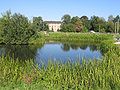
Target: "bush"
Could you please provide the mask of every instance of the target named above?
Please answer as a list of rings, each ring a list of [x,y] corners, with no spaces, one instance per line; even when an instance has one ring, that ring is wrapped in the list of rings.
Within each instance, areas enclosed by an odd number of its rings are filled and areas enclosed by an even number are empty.
[[[15,13],[16,14],[12,14],[10,13],[12,12],[8,11],[4,14],[3,14],[1,19],[0,20],[0,30],[1,34],[0,32],[2,38],[1,41],[2,42],[6,44],[27,44],[29,40],[30,37],[36,34],[34,30],[30,27],[31,25],[29,22],[28,18],[23,15]]]

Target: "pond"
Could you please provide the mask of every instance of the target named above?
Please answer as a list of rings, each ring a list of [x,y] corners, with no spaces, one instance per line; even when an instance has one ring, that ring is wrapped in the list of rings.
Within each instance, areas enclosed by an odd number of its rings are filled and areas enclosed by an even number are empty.
[[[0,53],[1,57],[3,54],[4,56],[9,55],[11,57],[18,58],[22,60],[34,59],[37,64],[44,63],[46,64],[49,60],[59,61],[63,63],[69,60],[72,62],[76,61],[77,60],[83,60],[81,59],[89,60],[98,59],[102,58],[102,53],[99,48],[99,45],[85,44],[77,44],[71,43],[73,44],[65,43],[57,43],[53,42],[55,43],[47,43],[40,45],[4,45],[0,46]]]

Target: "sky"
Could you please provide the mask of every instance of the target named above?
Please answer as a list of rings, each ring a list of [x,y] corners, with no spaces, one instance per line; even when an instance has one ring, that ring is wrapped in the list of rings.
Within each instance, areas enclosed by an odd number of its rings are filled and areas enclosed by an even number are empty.
[[[28,19],[32,19],[32,17],[36,16],[40,16],[44,19],[42,20],[61,20],[61,17],[66,14],[68,14],[72,16],[78,16],[80,17],[84,15],[88,16],[89,18],[94,15],[101,17],[104,17],[106,20],[109,15],[117,16],[115,15],[120,15],[120,0],[0,0],[0,13],[3,13],[7,11],[7,10],[11,10],[13,14],[14,13],[20,13],[28,17],[30,18]]]

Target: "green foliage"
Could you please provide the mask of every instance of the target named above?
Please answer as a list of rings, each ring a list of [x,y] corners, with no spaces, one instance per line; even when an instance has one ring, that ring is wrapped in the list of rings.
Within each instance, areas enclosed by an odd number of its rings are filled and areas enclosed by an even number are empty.
[[[36,31],[41,31],[42,30],[43,22],[42,17],[38,16],[40,17],[33,17],[33,22],[32,26],[33,24],[33,29],[38,30]]]
[[[31,23],[28,19],[28,18],[23,15],[19,14],[20,13],[15,13],[13,14],[9,11],[5,12],[7,13],[2,14],[2,17],[0,19],[0,43],[9,44],[25,44],[32,43],[38,40],[39,40],[40,43],[40,39],[37,38],[41,38],[41,41],[43,41],[45,40],[38,36],[38,35],[40,31],[49,31],[49,27],[48,27],[47,23],[44,22],[40,16],[38,17],[33,17],[33,22]],[[114,33],[116,28],[117,33],[118,32],[120,32],[119,29],[120,28],[119,21],[119,15],[115,17],[111,16],[108,17],[108,21],[105,21],[104,18],[99,18],[101,17],[95,16],[91,17],[90,21],[87,16],[82,16],[80,19],[78,16],[72,17],[69,15],[67,14],[62,17],[62,19],[61,32],[85,32],[83,33],[90,31],[90,30],[94,30],[95,32],[106,33],[104,32]]]
[[[114,33],[114,23],[111,21],[110,20],[107,24],[107,27],[106,32],[109,32]]]
[[[62,23],[60,31],[65,32],[75,32],[75,28],[74,24],[71,23],[71,16],[67,14],[63,16],[61,20],[62,20]]]
[[[80,19],[77,15],[76,17],[72,17],[71,22],[71,23],[75,24],[76,22],[80,20]]]
[[[75,27],[75,31],[77,32],[81,32],[83,30],[83,26],[81,20],[76,16],[77,17],[73,17],[71,21],[71,22]]]
[[[87,27],[84,27],[82,31],[83,32],[88,32],[88,31]]]
[[[49,31],[49,27],[48,27],[47,23],[43,22],[42,31]]]
[[[61,19],[63,24],[69,24],[71,21],[71,16],[67,14],[63,16],[62,19]]]
[[[75,32],[75,26],[73,24],[69,23],[70,24],[64,24],[61,26],[61,30],[59,31],[66,32]]]
[[[91,17],[91,21],[90,19],[91,23],[91,30],[94,30],[96,32],[100,32],[102,28],[103,30],[107,27],[104,26],[106,26],[106,22],[105,22],[104,18],[99,18],[98,16],[95,16]]]
[[[87,31],[89,31],[91,27],[90,22],[90,21],[87,16],[83,16],[79,19],[81,20],[84,27],[85,28],[89,30]],[[84,32],[84,31],[83,30],[83,32]]]
[[[40,17],[33,17],[33,19],[32,28],[38,32],[43,31],[48,31],[49,30],[48,26],[42,19],[42,17],[38,16]]]
[[[115,18],[112,16],[110,16],[109,15],[108,20],[107,22],[103,17],[93,16],[89,20],[87,16],[83,16],[80,18],[77,16],[71,18],[71,16],[69,15],[65,15],[62,17],[62,21],[61,30],[59,31],[67,32],[71,32],[75,30],[75,32],[84,32],[92,30],[96,32],[104,33],[108,32],[110,33],[114,33],[115,31],[115,25],[118,33],[119,31],[120,33],[119,27],[120,29],[119,21],[120,23],[119,16],[116,16]],[[71,30],[72,29],[72,28],[73,27],[69,28],[70,30],[67,30],[69,29],[64,27],[66,27],[71,24],[72,24],[73,24],[75,29]]]
[[[113,21],[115,22],[119,22],[118,21],[120,18],[120,16],[118,14],[114,19]]]
[[[3,57],[5,56],[0,57],[0,89],[17,90],[15,89],[30,90],[28,89],[35,90],[39,89],[46,90],[57,90],[66,89],[70,90],[74,89],[81,90],[98,90],[96,89],[105,90],[119,90],[120,88],[120,52],[119,54],[120,47],[118,46],[113,45],[113,35],[109,34],[91,34],[81,33],[83,34],[75,33],[51,33],[47,36],[46,37],[43,33],[39,33],[41,37],[42,38],[57,41],[65,41],[80,42],[82,39],[85,43],[86,40],[90,42],[91,41],[96,42],[94,41],[99,41],[100,45],[100,49],[103,50],[104,54],[102,60],[94,60],[86,62],[84,59],[81,64],[78,60],[74,63],[71,63],[68,59],[68,62],[64,63],[64,64],[60,62],[54,62],[50,60],[47,66],[44,66],[44,64],[40,67],[34,64],[34,60],[27,60],[23,61],[23,60],[11,58],[10,56]],[[65,46],[64,49],[66,50],[70,49]]]
[[[18,13],[13,14],[12,15],[10,11],[7,11],[6,13],[2,15],[2,17],[0,21],[0,29],[1,33],[0,33],[2,38],[2,42],[6,44],[27,44],[29,40],[29,38],[35,34],[35,32],[32,28],[31,30],[30,24],[27,17],[25,17],[25,16]]]
[[[62,18],[63,22],[62,20],[61,30],[59,31],[66,32],[81,32],[83,30],[83,26],[81,21],[79,17],[75,16],[77,17],[72,17],[72,20],[71,17],[68,15],[64,15]]]
[[[103,59],[101,60],[95,60],[87,62],[84,59],[81,64],[79,63],[81,62],[77,61],[74,63],[72,63],[69,61],[64,64],[63,63],[50,61],[49,62],[47,66],[42,65],[41,68],[38,68],[38,66],[35,66],[32,60],[21,61],[17,59],[16,61],[8,56],[4,57],[0,57],[0,89],[8,89],[12,90],[19,89],[26,90],[31,89],[31,90],[35,89],[35,90],[39,89],[50,90],[58,89],[57,90],[65,89],[73,90],[71,89],[84,90],[98,90],[96,89],[103,90],[119,90],[120,88],[120,55],[117,53],[120,49],[120,48],[115,49],[115,48],[110,41],[106,43],[100,43],[106,45],[105,48],[108,45],[112,47],[109,47],[107,52],[104,55]]]
[[[85,33],[62,33],[58,32],[60,33],[49,33],[49,35],[48,36],[44,36],[46,42],[47,41],[58,41],[67,42],[65,41],[72,42],[77,42],[78,43],[82,41],[87,42],[101,42],[105,40],[113,40],[113,35],[111,34],[99,34]]]

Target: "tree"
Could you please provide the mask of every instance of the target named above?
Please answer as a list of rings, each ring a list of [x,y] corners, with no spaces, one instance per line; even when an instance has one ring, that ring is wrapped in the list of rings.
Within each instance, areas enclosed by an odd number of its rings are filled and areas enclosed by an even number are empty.
[[[63,16],[62,19],[61,19],[63,24],[69,24],[71,21],[71,16],[67,14]]]
[[[47,23],[43,22],[42,32],[43,31],[49,31],[49,25],[48,27]]]
[[[37,32],[42,31],[48,31],[49,29],[48,24],[47,26],[47,22],[46,24],[42,19],[42,17],[38,16],[40,17],[33,17],[33,24],[32,22],[33,30],[34,28]]]
[[[75,24],[77,21],[80,21],[80,18],[77,16],[73,17],[72,16],[71,23]]]
[[[81,21],[79,17],[75,16],[77,17],[73,17],[71,20],[71,22],[75,27],[75,31],[77,32],[81,32],[83,30],[83,26]]]
[[[114,19],[114,22],[118,22],[118,21],[120,18],[118,14]]]
[[[120,29],[119,31],[120,28],[120,24],[119,26],[120,22],[120,18],[118,14],[114,19],[115,28],[115,32],[118,33],[120,32]]]
[[[75,27],[76,26],[71,23],[68,24],[64,24],[61,26],[61,30],[59,31],[66,32],[76,32]]]
[[[73,16],[71,20],[71,16],[67,15],[64,15],[62,18],[63,22],[62,20],[61,30],[59,31],[68,32],[81,32],[83,29],[82,23],[79,17],[78,16],[74,17]]]
[[[65,15],[61,18],[62,22],[61,29],[60,31],[65,32],[75,32],[75,29],[73,24],[71,24],[71,16],[67,14]]]
[[[83,26],[81,21],[79,17],[75,16],[77,17],[73,17],[71,20],[71,22],[75,27],[75,31],[77,32],[81,32],[83,30]]]
[[[110,15],[108,18],[108,23],[110,21],[114,21],[114,19],[113,15]]]
[[[114,29],[114,22],[110,20],[107,22],[107,27],[106,25],[107,29],[106,27],[106,32],[114,33],[115,32]]]
[[[83,16],[79,19],[82,21],[83,27],[83,31],[86,32],[91,28],[90,22],[87,16]]]
[[[63,51],[67,51],[66,52],[70,50],[70,45],[68,44],[62,44],[62,47],[61,47]]]
[[[1,25],[0,26],[1,32],[2,42],[6,44],[27,44],[29,40],[30,37],[35,34],[35,31],[34,30],[30,28],[30,24],[28,18],[23,15],[22,15],[18,13],[11,14],[11,13],[12,12],[8,11],[4,14],[2,14],[2,19],[1,17],[0,23]]]
[[[99,17],[95,16],[92,16],[90,22],[91,20],[91,30],[97,31],[98,33],[99,29],[98,31],[99,26],[98,28],[98,23]]]
[[[38,16],[40,17],[33,17],[33,29],[37,30],[38,31],[42,31],[43,27],[43,22],[42,17]]]
[[[92,18],[91,16],[91,23],[90,21],[91,25],[91,30],[93,30],[97,32],[103,32],[104,32],[106,27],[106,22],[104,18],[101,18],[97,16],[93,16]],[[103,31],[103,30],[104,30],[104,31]]]

